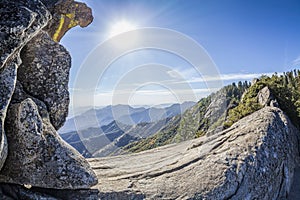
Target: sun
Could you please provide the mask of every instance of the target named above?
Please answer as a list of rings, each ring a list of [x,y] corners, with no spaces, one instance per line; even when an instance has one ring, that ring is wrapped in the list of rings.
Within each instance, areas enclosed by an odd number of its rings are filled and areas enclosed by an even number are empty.
[[[121,34],[121,33],[133,30],[137,28],[135,24],[125,20],[121,20],[123,21],[120,21],[112,25],[109,33],[109,37],[111,37]]]

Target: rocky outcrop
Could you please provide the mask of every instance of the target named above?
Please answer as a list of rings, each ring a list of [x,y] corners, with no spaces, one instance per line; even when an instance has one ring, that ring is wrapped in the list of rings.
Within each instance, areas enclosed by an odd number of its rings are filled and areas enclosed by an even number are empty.
[[[69,97],[68,87],[69,73],[71,65],[71,58],[67,50],[61,45],[53,41],[46,32],[41,31],[38,35],[33,38],[21,51],[22,64],[18,70],[18,81],[22,84],[24,91],[29,94],[45,103],[47,107],[52,125],[58,130],[64,123],[68,113]]]
[[[6,138],[4,128],[4,123],[7,109],[11,99],[14,89],[16,80],[17,68],[20,64],[19,53],[21,48],[42,28],[46,25],[46,23],[50,18],[50,14],[42,3],[38,2],[34,3],[24,0],[13,3],[11,1],[3,0],[0,3],[0,12],[1,14],[0,29],[0,87],[1,91],[0,96],[0,169],[1,169],[6,158],[7,150]]]
[[[272,94],[271,93],[270,89],[266,86],[265,87],[261,89],[258,93],[257,98],[259,104],[263,106],[267,106],[271,104],[270,103],[273,99],[274,101],[274,98]]]
[[[266,107],[244,118],[235,124],[229,129],[214,135],[180,143],[175,145],[169,145],[136,154],[105,158],[94,158],[89,161],[99,178],[99,186],[94,187],[100,190],[101,199],[156,199],[285,199],[289,193],[291,184],[293,179],[294,169],[299,162],[298,131],[280,109],[276,108]]]
[[[17,1],[5,0],[0,1],[0,11],[1,15],[0,30],[0,70],[5,65],[9,64],[13,56],[19,53],[19,50],[36,34],[45,26],[51,17],[50,12],[46,8],[40,1],[22,0]]]
[[[37,105],[29,98],[20,103],[12,105],[9,109],[6,122],[8,143],[10,150],[6,161],[0,176],[0,180],[4,182],[31,185],[36,187],[66,189],[89,188],[97,183],[97,180],[94,175],[85,159],[79,155],[74,149],[62,141],[51,124],[48,118],[42,118],[38,113]],[[12,151],[19,148],[22,151]]]
[[[270,87],[266,86],[260,90],[257,95],[257,100],[260,105],[263,106],[279,107],[279,105],[276,98],[272,95],[272,93],[269,88]]]
[[[73,5],[71,10],[75,20],[64,32],[60,37],[70,28],[77,25],[86,26],[92,21],[91,10],[84,4],[69,0],[52,1],[42,0],[23,0],[13,1],[1,0],[0,5],[0,13],[1,17],[0,28],[0,87],[1,91],[0,98],[0,197],[18,199],[40,199],[44,196],[38,196],[37,189],[22,189],[23,185],[36,188],[51,197],[51,195],[43,190],[52,191],[56,189],[69,189],[69,193],[75,189],[87,189],[97,183],[97,178],[86,160],[74,149],[63,141],[56,131],[64,124],[68,111],[69,98],[68,87],[69,72],[71,65],[71,58],[67,50],[57,42],[50,33],[52,26],[56,31],[60,26],[54,16],[59,15],[64,6]],[[37,195],[29,197],[25,193]]]
[[[228,106],[229,99],[227,96],[226,91],[219,90],[212,98],[212,100],[208,107],[204,116],[207,120],[208,129],[206,134],[211,135],[215,133],[217,133],[223,130],[223,125],[226,119],[226,117],[228,110]]]
[[[47,28],[47,31],[54,41],[59,42],[66,32],[70,29],[78,25],[81,27],[85,27],[87,26],[92,22],[93,18],[91,9],[84,4],[85,3],[76,2],[73,0],[61,0],[59,1],[53,5],[52,9],[53,17],[52,21],[50,22]],[[45,0],[42,1],[50,3],[49,1]]]

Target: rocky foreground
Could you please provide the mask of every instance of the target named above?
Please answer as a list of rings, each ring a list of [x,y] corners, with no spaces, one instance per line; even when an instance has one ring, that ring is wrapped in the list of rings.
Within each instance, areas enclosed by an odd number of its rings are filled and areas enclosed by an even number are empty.
[[[293,179],[294,171],[299,162],[298,131],[279,108],[265,107],[235,124],[229,129],[209,137],[204,137],[174,145],[170,145],[132,155],[120,156],[97,159],[90,159],[89,161],[99,180],[99,184],[93,188],[100,190],[100,196],[104,199],[284,199],[288,196]]]
[[[87,159],[98,178],[99,183],[90,190],[73,190],[67,189],[63,190],[49,189],[34,187],[29,189],[13,184],[0,184],[1,191],[8,199],[116,199],[124,200],[131,199],[261,199],[298,199],[299,182],[293,183],[295,169],[299,164],[299,132],[279,108],[271,107],[265,107],[234,124],[231,128],[211,136],[205,136],[197,139],[176,144],[169,145],[135,154],[103,158]]]
[[[71,57],[66,49],[58,43],[67,30],[76,25],[85,26],[93,21],[91,10],[85,4],[76,2],[72,0],[59,1],[17,0],[19,1],[1,0],[0,5],[0,92],[0,179],[0,199],[31,199],[42,198],[35,195],[31,189],[28,194],[20,192],[24,185],[28,188],[63,189],[69,190],[88,189],[97,183],[97,178],[89,164],[79,153],[60,138],[57,131],[64,123],[68,114],[69,96],[68,88],[69,72],[71,65]],[[31,197],[29,193],[33,193]]]
[[[67,50],[58,43],[66,31],[77,25],[86,26],[93,20],[91,10],[84,4],[68,0],[53,1],[47,0],[0,0],[0,7],[0,119],[0,199],[139,199],[284,199],[297,196],[297,193],[290,193],[290,189],[297,190],[297,185],[293,184],[294,170],[299,175],[299,132],[279,108],[266,106],[262,109],[242,119],[226,130],[212,135],[135,154],[86,160],[79,153],[60,138],[57,131],[65,122],[69,100],[68,83],[71,58]]]

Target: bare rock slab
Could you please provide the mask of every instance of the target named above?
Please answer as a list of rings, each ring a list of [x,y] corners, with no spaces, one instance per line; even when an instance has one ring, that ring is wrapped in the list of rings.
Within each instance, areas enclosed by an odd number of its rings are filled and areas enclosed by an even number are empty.
[[[89,188],[97,183],[97,177],[90,167],[87,161],[75,150],[60,138],[51,124],[48,118],[43,118],[39,115],[37,105],[29,98],[20,103],[12,105],[9,109],[6,121],[6,129],[8,144],[8,155],[6,161],[0,174],[0,182],[19,184],[24,184],[38,187],[62,189],[85,189]]]
[[[169,145],[136,154],[103,158],[91,158],[89,162],[99,178],[99,185],[95,186],[100,192],[101,199],[205,199],[209,200],[224,199],[241,200],[260,199],[264,200],[275,199],[286,199],[289,194],[293,178],[294,170],[299,162],[298,131],[280,109],[276,108],[266,107],[242,119],[227,130],[208,137],[205,136],[197,139],[176,144]]]

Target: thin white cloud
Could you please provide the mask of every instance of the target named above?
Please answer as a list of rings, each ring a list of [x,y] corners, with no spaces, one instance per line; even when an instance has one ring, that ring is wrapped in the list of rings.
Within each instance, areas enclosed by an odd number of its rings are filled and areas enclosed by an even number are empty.
[[[247,80],[255,78],[258,78],[263,75],[272,76],[273,73],[267,73],[261,74],[257,73],[249,74],[237,73],[239,74],[225,74],[221,75],[221,78],[223,81],[228,80]]]
[[[200,75],[198,71],[194,68],[189,68],[185,69],[181,71],[180,70],[180,74],[184,77],[198,77]]]
[[[292,61],[292,65],[295,66],[296,65],[300,65],[300,54],[296,59]]]
[[[222,74],[218,76],[205,76],[205,78],[201,77],[194,78],[183,80],[173,79],[167,80],[163,80],[154,84],[159,85],[163,85],[161,86],[172,84],[193,83],[201,83],[211,81],[232,81],[247,80],[251,80],[255,78],[258,78],[263,75],[272,76],[273,73],[262,73],[264,74],[256,73],[249,74],[241,73],[234,73],[230,74]],[[115,90],[114,92],[115,94],[124,94],[131,93],[134,91],[131,89],[135,88],[135,89],[142,85],[139,83],[131,82],[133,83],[124,83],[123,86],[119,91]],[[97,88],[93,88],[89,90],[84,90],[75,88],[71,88],[68,90],[72,91],[95,92],[98,94],[105,95],[110,95],[110,93],[113,93],[111,90],[105,90]],[[151,91],[152,90],[139,90],[136,92],[140,93],[144,93],[161,92],[159,89]],[[174,71],[174,75],[172,71],[168,72],[174,76],[179,74],[175,72]],[[298,60],[299,64],[300,62],[300,57]],[[148,85],[145,83],[143,83],[143,85]],[[152,84],[151,82],[148,84]],[[180,88],[179,86],[178,89]]]
[[[274,73],[268,73],[260,74],[256,73],[248,74],[238,73],[234,73],[236,74],[222,74],[219,76],[207,76],[204,78],[200,77],[196,78],[192,78],[194,79],[187,81],[190,83],[197,83],[211,81],[220,81],[218,80],[225,81],[233,81],[246,80],[250,80],[256,78],[258,78],[263,75],[271,76]]]

